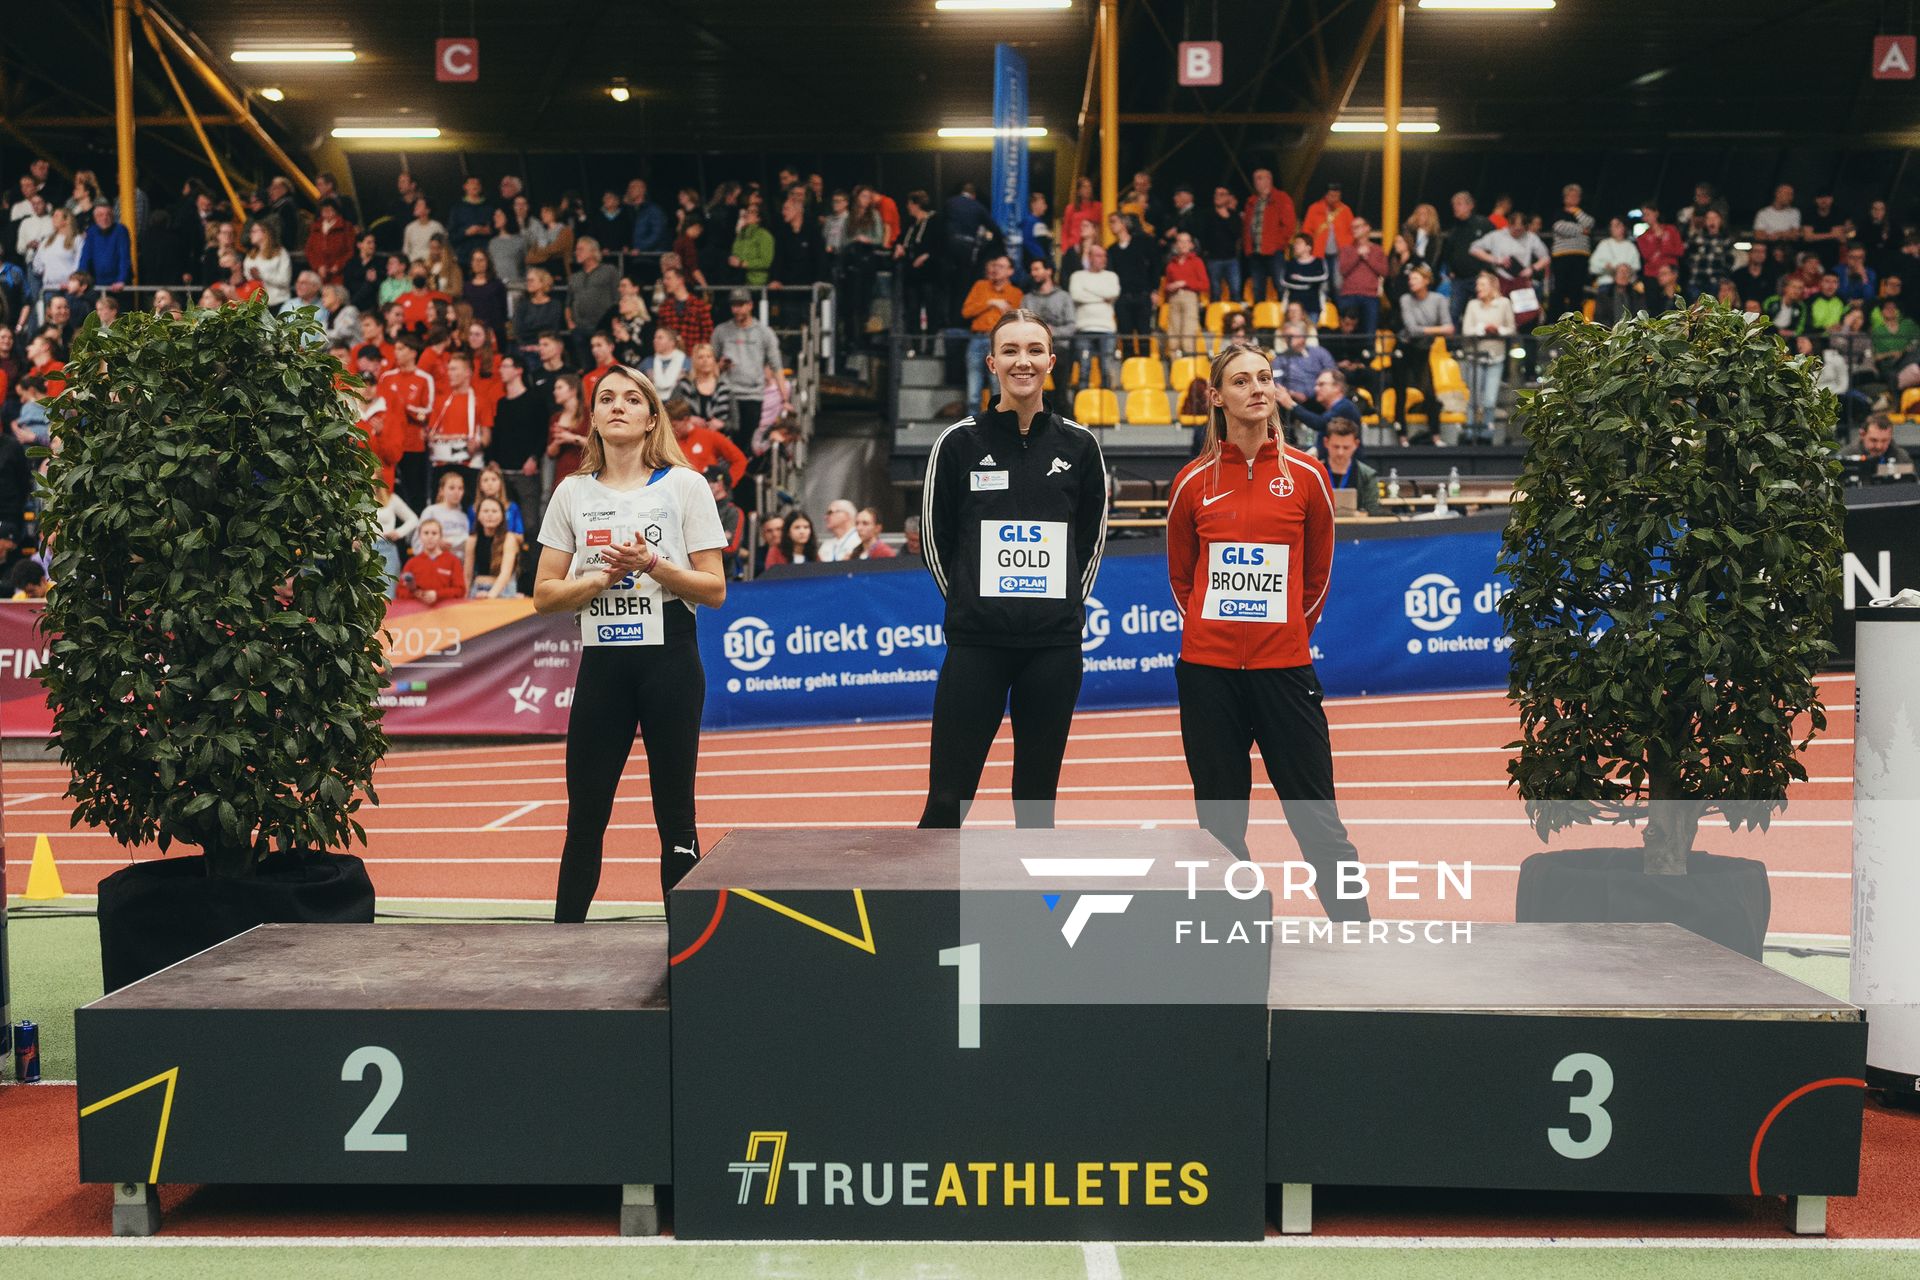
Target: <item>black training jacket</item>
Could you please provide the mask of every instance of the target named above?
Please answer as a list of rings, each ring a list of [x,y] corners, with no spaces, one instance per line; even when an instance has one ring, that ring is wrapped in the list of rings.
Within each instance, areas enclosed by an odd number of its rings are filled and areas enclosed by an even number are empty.
[[[922,503],[922,542],[928,567],[946,600],[945,631],[949,643],[1037,647],[1081,642],[1085,602],[1097,575],[1106,532],[1107,482],[1102,453],[1094,433],[1078,423],[1044,411],[1035,416],[1025,437],[1019,432],[1016,414],[995,409],[957,421],[940,434],[929,456]],[[983,582],[983,529],[987,547]]]

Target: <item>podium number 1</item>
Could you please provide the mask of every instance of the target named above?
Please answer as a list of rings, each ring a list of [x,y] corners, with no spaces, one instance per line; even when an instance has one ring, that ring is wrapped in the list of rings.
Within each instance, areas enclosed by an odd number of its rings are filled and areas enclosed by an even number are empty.
[[[941,967],[955,967],[958,971],[957,1048],[976,1049],[980,1047],[980,943],[973,943],[944,949],[937,953]]]
[[[1607,1149],[1612,1135],[1612,1120],[1604,1105],[1614,1088],[1613,1070],[1605,1059],[1590,1053],[1574,1053],[1563,1058],[1554,1068],[1553,1080],[1567,1084],[1583,1073],[1589,1078],[1589,1088],[1586,1094],[1568,1100],[1570,1114],[1587,1117],[1587,1136],[1576,1140],[1568,1127],[1553,1127],[1548,1130],[1550,1144],[1557,1153],[1566,1158],[1576,1160],[1592,1158]]]
[[[363,1081],[369,1066],[378,1073],[379,1085],[372,1100],[344,1136],[344,1150],[351,1152],[406,1152],[408,1135],[376,1132],[402,1091],[403,1071],[399,1060],[391,1050],[377,1046],[365,1046],[352,1052],[343,1063],[340,1079],[345,1082]]]

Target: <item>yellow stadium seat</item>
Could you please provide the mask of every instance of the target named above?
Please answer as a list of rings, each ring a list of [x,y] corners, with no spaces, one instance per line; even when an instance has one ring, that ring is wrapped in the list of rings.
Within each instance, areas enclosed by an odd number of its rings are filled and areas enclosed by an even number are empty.
[[[1324,303],[1319,320],[1318,327],[1324,330],[1335,331],[1339,329],[1340,316],[1337,306],[1333,301],[1329,300]]]
[[[1900,402],[1900,411],[1904,414],[1911,414],[1920,408],[1920,385],[1906,389],[1903,393]]]
[[[1158,305],[1156,316],[1156,325],[1157,329],[1164,332],[1170,329],[1170,305],[1164,302]]]
[[[1468,390],[1458,360],[1449,359],[1433,367],[1433,376],[1436,393],[1455,392],[1466,394]]]
[[[1428,418],[1424,407],[1425,395],[1416,388],[1409,388],[1405,419],[1410,422],[1416,417],[1424,421]],[[1397,403],[1395,389],[1389,388],[1382,392],[1380,414],[1384,420],[1391,421],[1395,419],[1395,411]]]
[[[1171,423],[1176,419],[1167,392],[1154,388],[1129,390],[1126,400],[1126,421],[1131,424],[1163,425]]]
[[[1444,336],[1435,336],[1432,340],[1429,354],[1430,364],[1437,370],[1441,364],[1449,358],[1449,351]]]
[[[1206,361],[1197,356],[1186,356],[1173,361],[1169,379],[1169,387],[1176,395],[1184,393],[1188,385],[1197,377],[1202,376],[1206,368]]]
[[[1254,306],[1252,322],[1253,328],[1257,330],[1277,330],[1284,321],[1284,310],[1279,302],[1259,301]]]
[[[1350,385],[1346,394],[1361,407],[1363,425],[1378,425],[1379,417],[1374,404],[1373,396],[1367,388],[1355,385]]]
[[[1074,401],[1074,419],[1084,426],[1107,426],[1116,425],[1119,419],[1119,408],[1116,396],[1112,391],[1092,388],[1078,392]]]
[[[1166,382],[1164,370],[1158,360],[1140,357],[1132,357],[1123,361],[1121,371],[1122,389],[1129,392],[1148,389],[1164,389]]]
[[[1204,320],[1204,328],[1207,333],[1217,335],[1222,333],[1225,315],[1245,309],[1240,303],[1226,301],[1208,303]]]

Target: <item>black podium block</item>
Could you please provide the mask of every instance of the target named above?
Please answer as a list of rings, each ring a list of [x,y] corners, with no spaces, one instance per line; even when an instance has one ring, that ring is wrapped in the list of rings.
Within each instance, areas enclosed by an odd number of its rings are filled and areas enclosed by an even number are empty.
[[[1263,1115],[1266,1059],[1266,921],[1272,908],[1264,889],[1237,900],[1222,887],[1229,856],[1198,831],[739,831],[726,836],[672,892],[672,987],[674,1011],[675,1232],[683,1238],[1257,1239],[1264,1231]]]
[[[1857,1191],[1866,1032],[1859,1010],[1671,924],[1473,925],[1471,942],[1376,945],[1311,940],[1273,947],[1268,1178],[1292,1189],[1294,1224],[1283,1196],[1282,1229],[1305,1229],[1301,1195],[1310,1184],[1784,1195],[1807,1200]],[[1819,1230],[1818,1215],[1800,1213],[1798,1229]]]
[[[671,1161],[665,929],[660,925],[539,926],[475,924],[263,926],[84,1007],[76,1013],[81,1179],[137,1187],[164,1182],[255,1183],[613,1184],[648,1189],[628,1200],[650,1217],[652,1184],[668,1181]]]

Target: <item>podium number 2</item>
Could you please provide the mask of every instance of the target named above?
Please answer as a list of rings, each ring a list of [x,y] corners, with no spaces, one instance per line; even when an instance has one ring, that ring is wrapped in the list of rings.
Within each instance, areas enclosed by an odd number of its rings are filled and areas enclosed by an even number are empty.
[[[937,953],[941,967],[955,967],[958,971],[958,999],[957,1048],[976,1049],[980,1047],[980,944],[973,943],[944,949]]]
[[[1548,1130],[1550,1144],[1557,1153],[1566,1158],[1576,1160],[1592,1158],[1605,1150],[1612,1136],[1612,1120],[1604,1105],[1614,1088],[1613,1070],[1605,1059],[1590,1053],[1573,1053],[1564,1058],[1554,1067],[1553,1080],[1567,1084],[1583,1073],[1589,1078],[1589,1090],[1583,1095],[1568,1100],[1570,1114],[1587,1117],[1586,1136],[1576,1140],[1568,1127],[1553,1127]]]
[[[344,1150],[351,1152],[406,1152],[408,1135],[376,1132],[402,1091],[404,1074],[400,1061],[391,1050],[377,1046],[366,1046],[352,1051],[343,1064],[340,1077],[343,1082],[363,1081],[370,1066],[378,1073],[379,1085],[372,1100],[344,1136]]]

